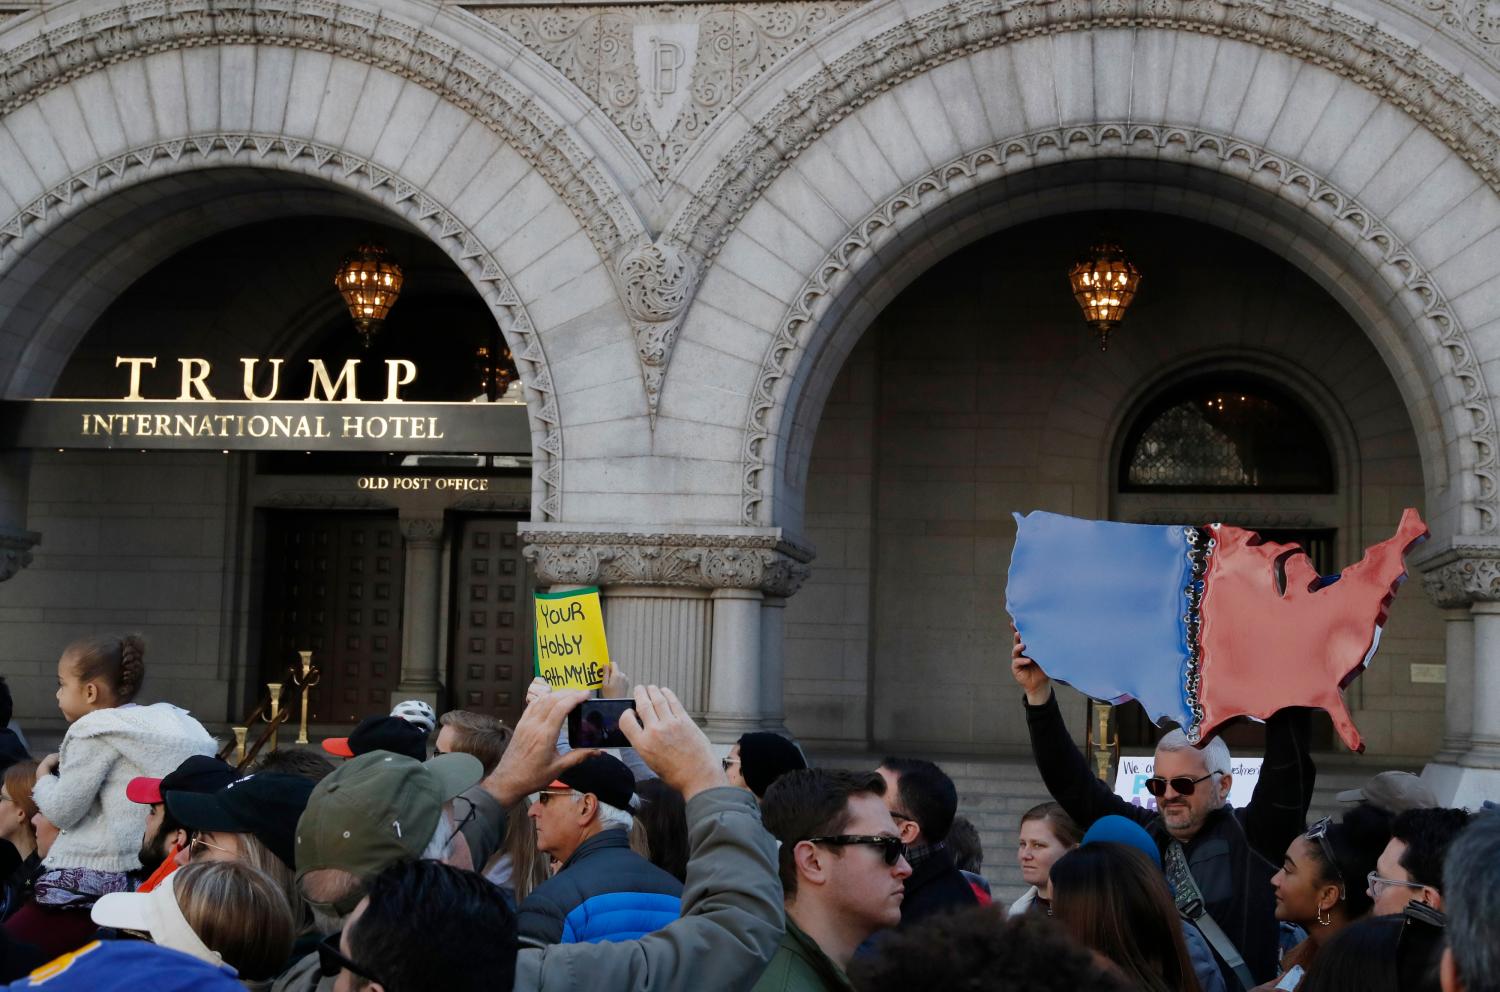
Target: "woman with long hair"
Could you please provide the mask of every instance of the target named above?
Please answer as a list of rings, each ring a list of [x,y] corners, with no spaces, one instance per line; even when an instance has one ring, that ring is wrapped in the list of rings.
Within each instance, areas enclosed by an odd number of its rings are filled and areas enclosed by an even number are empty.
[[[162,884],[149,893],[117,893],[104,896],[92,907],[92,918],[99,926],[148,933],[152,941],[212,964],[229,964],[248,988],[265,989],[284,966],[293,942],[293,918],[278,883],[245,861],[196,861],[165,877]]]
[[[0,920],[9,919],[30,897],[32,884],[41,869],[42,854],[38,851],[36,832],[32,820],[38,811],[32,796],[38,765],[34,760],[15,763],[6,770],[0,790],[0,839],[11,842],[20,857],[20,862],[6,881],[0,899]]]
[[[1053,863],[1080,844],[1083,832],[1057,802],[1045,802],[1026,811],[1020,820],[1017,854],[1023,880],[1031,887],[1009,907],[1008,916],[1027,914],[1048,915],[1052,894],[1049,873]]]
[[[1275,892],[1276,919],[1301,926],[1308,936],[1282,957],[1278,978],[1282,987],[1299,988],[1297,980],[1282,980],[1287,973],[1300,966],[1303,974],[1312,967],[1322,948],[1350,924],[1366,916],[1374,906],[1366,890],[1366,879],[1390,838],[1389,819],[1377,809],[1355,807],[1338,824],[1325,817],[1289,844],[1280,869],[1270,881]],[[1274,982],[1264,987],[1277,987]]]
[[[1065,854],[1051,866],[1052,912],[1077,941],[1113,962],[1135,987],[1149,992],[1201,992],[1185,944],[1177,909],[1161,871],[1142,852],[1122,844],[1104,842],[1087,844]]]

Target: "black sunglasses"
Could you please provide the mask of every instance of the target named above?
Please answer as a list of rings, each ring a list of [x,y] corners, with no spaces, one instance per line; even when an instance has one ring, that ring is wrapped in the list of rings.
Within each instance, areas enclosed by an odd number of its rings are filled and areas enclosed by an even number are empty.
[[[893,866],[906,855],[907,846],[899,837],[888,835],[834,835],[806,838],[807,842],[826,844],[835,846],[868,845],[881,847],[885,865]]]
[[[367,970],[343,955],[338,948],[340,933],[336,932],[324,938],[317,946],[321,974],[325,977],[335,977],[344,969],[370,982],[385,984]]]
[[[1175,792],[1184,797],[1194,795],[1196,784],[1214,776],[1217,772],[1210,772],[1196,779],[1185,776],[1176,777],[1169,779],[1157,776],[1147,778],[1144,783],[1146,789],[1154,798],[1162,798],[1165,794],[1166,788],[1169,784]]]

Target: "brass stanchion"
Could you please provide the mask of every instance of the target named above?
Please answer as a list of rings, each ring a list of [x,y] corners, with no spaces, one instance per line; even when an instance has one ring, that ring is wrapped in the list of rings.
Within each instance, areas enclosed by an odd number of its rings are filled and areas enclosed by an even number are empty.
[[[266,683],[270,700],[270,707],[269,714],[263,714],[262,718],[269,726],[269,750],[276,751],[279,735],[279,728],[280,700],[283,689],[284,683]]]
[[[1086,751],[1094,763],[1096,774],[1100,780],[1108,783],[1112,762],[1119,756],[1119,738],[1117,733],[1112,739],[1109,733],[1111,716],[1113,708],[1110,704],[1089,700],[1089,718],[1086,728]]]
[[[238,766],[245,760],[247,736],[249,727],[243,726],[236,726],[232,728],[235,736],[235,760],[234,764]]]
[[[297,744],[310,744],[308,733],[309,697],[311,688],[318,683],[321,674],[312,670],[311,657],[313,651],[301,649],[298,653],[301,663],[300,677],[294,676],[295,683],[299,688],[301,696],[299,733],[296,739]]]

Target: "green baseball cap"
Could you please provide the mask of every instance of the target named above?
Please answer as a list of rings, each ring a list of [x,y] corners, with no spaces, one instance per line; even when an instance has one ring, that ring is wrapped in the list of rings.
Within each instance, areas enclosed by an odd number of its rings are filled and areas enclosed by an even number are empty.
[[[450,753],[422,762],[386,751],[371,751],[343,763],[315,787],[297,824],[295,844],[296,875],[298,879],[310,871],[326,868],[343,869],[366,883],[391,864],[419,857],[437,828],[443,804],[478,783],[484,775],[481,761],[466,753]]]

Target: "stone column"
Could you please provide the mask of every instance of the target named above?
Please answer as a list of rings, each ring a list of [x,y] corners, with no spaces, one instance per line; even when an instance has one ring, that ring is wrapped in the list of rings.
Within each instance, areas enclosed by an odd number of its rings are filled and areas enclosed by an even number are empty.
[[[1454,761],[1470,748],[1474,709],[1475,648],[1475,626],[1471,610],[1466,607],[1455,607],[1442,610],[1445,626],[1445,724],[1441,748],[1434,760],[1438,762]]]
[[[665,529],[661,532],[625,532],[614,526],[531,523],[519,529],[541,585],[598,585],[604,598],[611,657],[637,682],[657,681],[672,688],[717,741],[723,742],[782,718],[767,689],[766,651],[773,651],[777,700],[780,696],[779,623],[767,623],[765,599],[783,602],[805,579],[813,552],[787,539],[779,528]],[[768,630],[778,641],[773,647],[764,643]]]
[[[1467,767],[1493,769],[1500,777],[1500,602],[1491,600],[1474,603],[1470,610],[1474,616],[1474,657],[1472,701],[1472,718],[1469,746],[1459,763]],[[1489,798],[1500,795],[1500,791],[1489,793]]]
[[[691,712],[698,716],[709,708],[707,679],[710,633],[712,629],[709,590],[666,586],[620,585],[602,589],[607,638],[612,661],[636,684],[669,685]]]
[[[753,589],[718,588],[711,595],[713,606],[713,631],[709,670],[709,704],[705,729],[713,741],[731,744],[747,731],[759,730],[762,722],[761,674],[761,591]]]
[[[25,529],[29,496],[30,451],[6,451],[0,453],[0,581],[6,581],[32,562],[32,548],[40,542],[41,534]]]
[[[761,663],[760,708],[763,729],[785,734],[784,687],[785,616],[786,598],[767,595],[761,603],[761,630],[760,641]]]
[[[1483,799],[1500,795],[1500,548],[1478,543],[1456,543],[1418,563],[1427,592],[1444,610],[1448,625],[1446,716],[1443,749],[1422,772],[1442,803],[1452,806],[1477,807]],[[1467,612],[1471,619],[1465,624],[1461,613]]]
[[[400,681],[395,692],[400,699],[422,699],[439,710],[442,691],[441,637],[443,521],[441,517],[403,517],[400,522],[405,548],[403,643]]]

